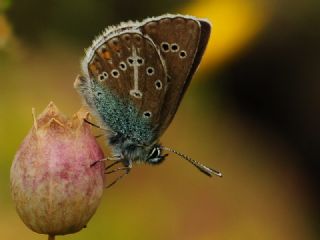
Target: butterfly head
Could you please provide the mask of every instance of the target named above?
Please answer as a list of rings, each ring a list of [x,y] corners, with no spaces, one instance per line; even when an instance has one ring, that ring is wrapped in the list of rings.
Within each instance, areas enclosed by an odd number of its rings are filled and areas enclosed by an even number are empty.
[[[126,137],[119,133],[117,133],[109,138],[109,143],[112,147],[115,155],[121,155],[125,159],[135,162],[147,163],[152,164],[158,164],[162,162],[168,154],[162,154],[163,148],[160,144],[156,142],[149,144],[143,144],[135,139],[130,138]]]

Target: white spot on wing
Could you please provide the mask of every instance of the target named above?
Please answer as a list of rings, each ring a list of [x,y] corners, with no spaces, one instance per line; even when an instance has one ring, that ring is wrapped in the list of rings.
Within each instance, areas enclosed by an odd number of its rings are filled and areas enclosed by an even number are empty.
[[[122,60],[119,64],[119,68],[123,71],[127,70],[127,66],[125,62],[123,61]]]
[[[157,90],[161,90],[162,88],[162,84],[161,79],[160,81],[159,79],[155,81],[155,87]]]
[[[154,75],[155,71],[153,67],[147,67],[146,70],[147,75],[151,76]]]
[[[108,73],[106,72],[102,72],[102,73],[98,75],[98,80],[102,82],[106,80],[107,80],[108,76]]]
[[[113,69],[111,72],[112,77],[117,78],[119,78],[120,74],[120,73],[117,69]]]
[[[147,111],[143,112],[143,117],[146,118],[151,118],[152,117],[152,113],[150,111]]]

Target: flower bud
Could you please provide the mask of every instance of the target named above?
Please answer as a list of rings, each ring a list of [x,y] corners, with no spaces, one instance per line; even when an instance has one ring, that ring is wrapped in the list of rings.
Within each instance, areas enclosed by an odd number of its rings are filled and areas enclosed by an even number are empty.
[[[95,137],[91,134],[89,125],[82,120],[88,117],[88,113],[80,111],[72,118],[68,119],[61,114],[55,105],[51,102],[41,115],[36,119],[34,112],[34,125],[17,152],[11,168],[11,174],[10,176],[12,197],[16,205],[17,212],[25,224],[33,231],[51,236],[73,233],[79,231],[84,227],[95,212],[98,206],[103,193],[104,185],[104,163],[101,161],[91,167],[91,164],[104,158],[103,152],[96,141]]]

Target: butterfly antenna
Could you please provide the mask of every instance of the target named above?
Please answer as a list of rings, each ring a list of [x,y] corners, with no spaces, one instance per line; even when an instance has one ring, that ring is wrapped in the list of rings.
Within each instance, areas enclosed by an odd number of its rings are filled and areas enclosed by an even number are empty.
[[[188,156],[173,149],[167,148],[169,147],[162,147],[164,146],[160,147],[164,150],[170,151],[170,152],[174,153],[179,156],[186,160],[192,164],[196,167],[203,173],[210,177],[211,177],[214,175],[221,177],[223,176],[221,172],[217,170],[210,168],[195,160]]]

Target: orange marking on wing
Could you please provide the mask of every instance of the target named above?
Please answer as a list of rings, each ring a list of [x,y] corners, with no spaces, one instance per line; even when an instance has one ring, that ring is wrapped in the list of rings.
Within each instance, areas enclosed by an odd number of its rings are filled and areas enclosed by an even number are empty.
[[[95,64],[93,63],[92,62],[89,66],[89,68],[92,74],[98,73],[97,72],[98,70]]]
[[[106,51],[103,53],[103,58],[108,60],[111,59],[111,55],[110,52]]]

